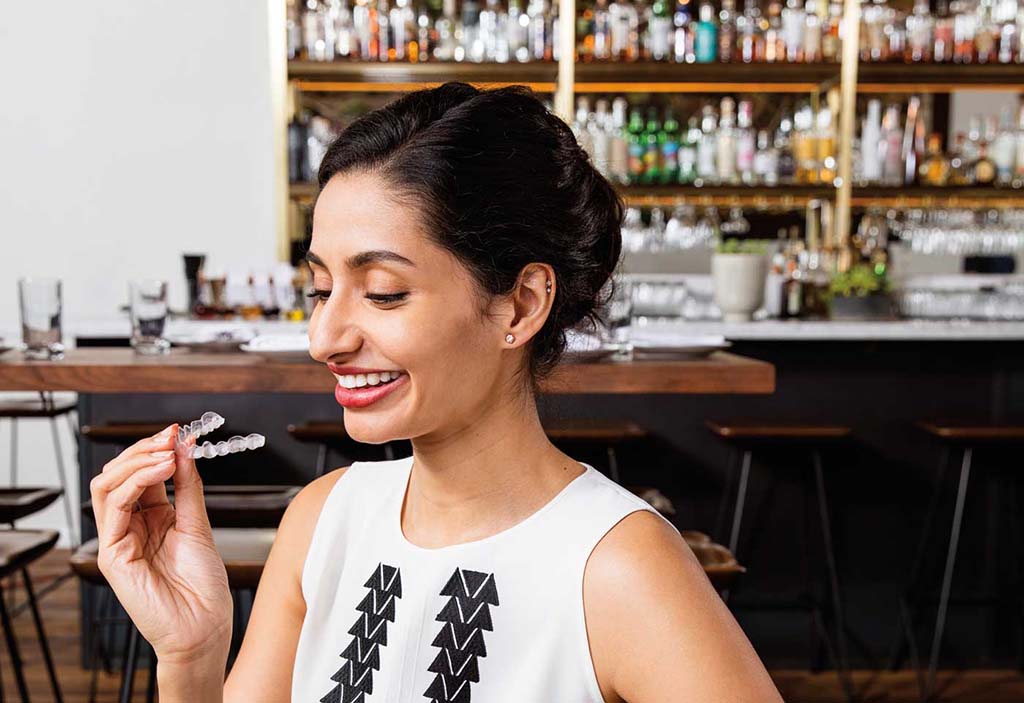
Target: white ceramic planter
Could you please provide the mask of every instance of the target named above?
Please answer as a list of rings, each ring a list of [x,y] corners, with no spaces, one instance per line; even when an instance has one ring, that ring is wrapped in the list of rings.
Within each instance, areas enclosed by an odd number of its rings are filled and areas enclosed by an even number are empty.
[[[767,259],[765,255],[744,253],[714,253],[711,264],[714,302],[721,309],[725,322],[735,322],[750,321],[754,312],[761,307],[764,301],[765,280],[767,272]]]

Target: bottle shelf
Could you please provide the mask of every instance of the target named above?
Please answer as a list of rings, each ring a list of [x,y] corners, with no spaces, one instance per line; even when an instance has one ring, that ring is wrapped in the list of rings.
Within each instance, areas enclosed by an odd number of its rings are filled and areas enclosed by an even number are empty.
[[[854,186],[850,203],[856,207],[944,207],[985,208],[1018,207],[1024,206],[1024,188],[992,186],[985,187],[969,186]]]
[[[405,92],[440,84],[449,81],[460,81],[494,87],[513,84],[526,85],[540,93],[552,93],[556,90],[557,64],[550,62],[513,63],[427,62],[422,63],[358,61],[343,60],[330,62],[310,61],[288,61],[288,75],[303,92]]]
[[[627,205],[639,207],[673,207],[679,204],[690,204],[698,206],[745,207],[772,209],[802,209],[810,201],[834,198],[835,188],[824,185],[737,186],[725,185],[711,185],[698,187],[690,185],[658,185],[654,186],[617,186],[616,190],[623,198]]]
[[[956,90],[982,90],[1024,92],[1024,64],[965,64],[943,63],[882,63],[860,62],[858,69],[857,91],[861,93],[946,93]]]
[[[314,200],[319,190],[318,183],[308,183],[294,182],[289,184],[289,195],[292,201],[307,202]]]

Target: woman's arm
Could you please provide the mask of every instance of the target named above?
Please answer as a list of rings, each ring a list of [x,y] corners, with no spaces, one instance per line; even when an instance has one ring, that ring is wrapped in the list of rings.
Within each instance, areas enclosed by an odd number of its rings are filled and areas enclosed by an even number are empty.
[[[257,590],[251,615],[240,651],[224,685],[224,702],[229,703],[277,703],[290,699],[295,654],[306,608],[301,589],[301,575],[314,529],[328,494],[346,470],[342,467],[311,482],[292,500],[281,522]]]
[[[650,511],[640,511],[623,518],[595,547],[587,564],[584,579],[584,605],[591,652],[601,689],[607,703],[677,703],[681,701],[717,701],[733,703],[782,703],[782,699],[744,633],[710,583],[693,553],[676,530]]]

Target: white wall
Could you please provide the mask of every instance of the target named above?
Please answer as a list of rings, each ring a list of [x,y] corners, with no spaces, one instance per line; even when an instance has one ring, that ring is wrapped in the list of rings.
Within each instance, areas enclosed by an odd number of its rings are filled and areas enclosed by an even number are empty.
[[[133,277],[161,277],[171,282],[172,306],[185,302],[182,251],[204,251],[217,264],[268,265],[275,261],[274,142],[267,0],[142,0],[134,2],[99,0],[53,0],[46,2],[0,1],[0,296],[0,335],[11,336],[18,328],[16,281],[20,275],[55,275],[64,280],[65,322],[113,318],[126,297],[126,282]],[[21,478],[41,484],[56,484],[49,430],[40,423],[21,423]],[[6,483],[9,448],[8,426],[0,428],[0,484]],[[56,505],[39,518],[55,527],[64,523]]]

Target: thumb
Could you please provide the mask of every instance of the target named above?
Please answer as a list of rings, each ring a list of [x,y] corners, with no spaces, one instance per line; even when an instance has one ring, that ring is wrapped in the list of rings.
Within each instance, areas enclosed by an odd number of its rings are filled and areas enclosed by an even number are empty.
[[[176,526],[179,531],[191,534],[213,536],[204,500],[203,484],[192,455],[195,442],[194,437],[176,445],[175,452],[176,469],[173,475],[173,480],[175,491],[175,506]]]

